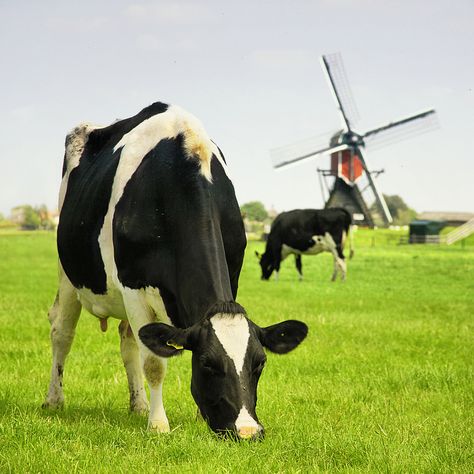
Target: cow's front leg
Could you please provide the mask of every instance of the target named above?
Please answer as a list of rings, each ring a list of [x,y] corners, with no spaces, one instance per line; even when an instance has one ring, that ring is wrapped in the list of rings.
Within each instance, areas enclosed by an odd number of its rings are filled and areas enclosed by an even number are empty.
[[[147,412],[149,407],[147,397],[144,386],[143,374],[139,356],[139,349],[131,328],[127,321],[121,321],[119,325],[120,344],[121,354],[127,376],[130,396],[130,411],[140,413]]]
[[[139,351],[140,357],[140,364],[150,389],[150,410],[148,422],[148,428],[152,431],[163,433],[170,431],[169,423],[164,409],[162,393],[163,382],[165,377],[167,363],[166,359],[159,357],[146,348],[137,337],[139,329],[143,326],[152,322],[165,319],[165,315],[156,315],[146,301],[145,293],[140,290],[135,290],[125,289],[124,294],[124,301],[129,323],[135,336]]]
[[[57,295],[52,307],[49,311],[48,316],[51,325],[50,336],[52,347],[52,365],[50,382],[48,392],[42,407],[45,408],[60,408],[64,404],[63,383],[63,375],[66,358],[70,350],[74,337],[77,324],[81,310],[81,305],[78,300],[76,291],[60,267],[59,274],[59,287]]]
[[[341,281],[345,281],[346,279],[347,267],[346,262],[344,259],[338,258],[338,263],[339,269],[341,273]]]
[[[299,276],[299,281],[302,281],[303,279],[302,266],[302,262],[301,255],[297,254],[295,254],[295,262],[296,266]]]
[[[161,432],[169,432],[170,428],[168,420],[164,409],[162,393],[163,381],[166,373],[167,363],[167,359],[162,358],[155,355],[150,351],[147,348],[143,357],[143,368],[150,390],[150,411],[148,423],[148,428],[152,431]]]

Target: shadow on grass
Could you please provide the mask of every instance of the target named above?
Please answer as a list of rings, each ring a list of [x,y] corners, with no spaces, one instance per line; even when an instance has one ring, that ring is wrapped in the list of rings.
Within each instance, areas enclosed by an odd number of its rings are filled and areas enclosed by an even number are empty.
[[[127,407],[96,405],[87,405],[76,402],[68,403],[64,407],[56,409],[41,407],[41,403],[23,400],[14,397],[10,392],[0,397],[0,420],[9,420],[12,424],[16,422],[28,424],[37,420],[43,420],[53,425],[56,423],[63,426],[78,427],[86,424],[91,426],[117,429],[141,435],[145,434],[162,436],[158,433],[152,433],[147,430],[148,413],[139,414],[130,412]],[[167,413],[170,419],[171,433],[175,434],[183,434],[196,438],[219,438],[210,431],[203,420],[198,420],[195,415],[189,416],[189,409]]]

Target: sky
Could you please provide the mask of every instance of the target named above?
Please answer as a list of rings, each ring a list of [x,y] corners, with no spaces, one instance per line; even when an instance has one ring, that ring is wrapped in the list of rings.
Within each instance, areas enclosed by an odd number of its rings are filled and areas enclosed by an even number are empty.
[[[437,109],[439,129],[375,150],[366,149],[371,167],[386,171],[376,179],[383,194],[398,194],[416,211],[474,211],[474,164],[470,141],[474,135],[474,4],[472,0],[443,1],[439,0],[385,0],[199,1],[52,1],[0,0],[1,109],[0,116],[0,212],[7,216],[14,206],[26,204],[56,208],[61,174],[65,135],[77,124],[84,121],[105,125],[119,118],[130,117],[155,100],[180,105],[200,119],[212,139],[220,146],[227,160],[239,203],[257,200],[278,211],[324,205],[315,168],[328,167],[329,157],[319,157],[279,171],[274,171],[268,150],[340,129],[340,119],[318,59],[323,54],[340,52],[361,118],[358,129],[363,131],[429,108]]]

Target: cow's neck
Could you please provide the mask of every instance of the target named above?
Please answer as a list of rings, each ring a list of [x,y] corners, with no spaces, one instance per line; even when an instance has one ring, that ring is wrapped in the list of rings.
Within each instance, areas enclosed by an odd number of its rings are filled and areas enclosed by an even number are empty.
[[[233,300],[227,263],[219,223],[216,219],[206,219],[199,221],[194,221],[195,226],[187,226],[187,231],[179,234],[186,237],[180,237],[177,243],[176,256],[177,261],[176,284],[176,289],[175,293],[179,309],[180,325],[187,327],[199,321],[213,305],[220,302]]]

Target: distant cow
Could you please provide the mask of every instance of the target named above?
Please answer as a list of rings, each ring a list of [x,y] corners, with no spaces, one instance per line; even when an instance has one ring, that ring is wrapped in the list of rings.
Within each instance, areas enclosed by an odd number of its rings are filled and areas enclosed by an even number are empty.
[[[82,123],[67,136],[60,197],[60,216],[57,237],[60,266],[58,295],[49,313],[53,358],[50,386],[43,407],[57,407],[63,404],[63,372],[82,306],[100,319],[102,330],[107,329],[107,317],[119,318],[120,347],[129,385],[131,411],[142,412],[149,408],[143,381],[143,372],[150,387],[149,429],[160,432],[170,431],[162,400],[162,386],[168,357],[178,355],[185,349],[192,351],[192,370],[191,391],[200,412],[213,431],[242,438],[263,437],[263,428],[256,415],[257,384],[266,360],[264,346],[275,353],[285,353],[295,348],[307,335],[307,325],[298,321],[287,321],[264,328],[251,321],[242,307],[235,302],[246,242],[243,224],[232,184],[227,175],[224,157],[195,118],[178,107],[156,102],[132,117],[102,128]]]
[[[295,254],[295,262],[301,280],[303,276],[301,255],[315,255],[325,251],[332,253],[334,260],[334,269],[332,277],[333,282],[340,271],[342,280],[346,279],[346,265],[343,251],[345,240],[349,233],[351,222],[351,217],[348,211],[342,208],[330,208],[321,210],[309,209],[288,211],[278,215],[273,223],[267,240],[265,253],[261,256],[257,251],[256,253],[259,258],[262,272],[262,279],[267,280],[275,270],[277,279],[281,261],[291,254]],[[350,250],[352,255],[352,245]]]

